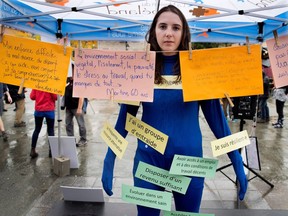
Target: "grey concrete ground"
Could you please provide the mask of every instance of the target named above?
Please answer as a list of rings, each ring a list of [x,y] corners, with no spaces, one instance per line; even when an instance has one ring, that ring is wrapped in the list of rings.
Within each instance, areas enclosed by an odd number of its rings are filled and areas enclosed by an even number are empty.
[[[91,100],[89,104],[87,113],[85,117],[89,141],[86,147],[77,148],[80,168],[70,170],[70,175],[63,177],[59,177],[53,173],[52,160],[48,156],[48,146],[46,134],[46,125],[44,125],[38,141],[37,148],[39,155],[38,159],[31,160],[29,154],[31,139],[34,128],[33,108],[35,104],[29,100],[29,89],[27,93],[25,120],[28,125],[24,128],[13,128],[14,113],[14,105],[6,105],[8,111],[4,113],[3,119],[10,137],[8,143],[0,139],[0,216],[45,216],[58,201],[64,199],[59,186],[101,187],[101,176],[104,157],[107,147],[100,136],[100,131],[106,121],[114,125],[118,111],[118,104],[108,101]],[[215,178],[206,180],[202,205],[201,209],[231,209],[235,208],[264,209],[275,209],[288,210],[286,195],[288,194],[288,147],[288,139],[287,135],[288,121],[284,121],[284,129],[275,129],[270,125],[276,117],[275,105],[273,99],[269,99],[269,103],[271,119],[270,123],[257,123],[256,134],[258,138],[261,163],[262,169],[258,173],[275,186],[273,189],[258,177],[252,179],[249,183],[247,194],[244,201],[237,205],[235,184],[221,173],[217,172]],[[115,168],[114,196],[108,197],[105,193],[105,202],[122,203],[121,196],[121,187],[122,183],[133,185],[131,172],[135,147],[135,138],[128,135],[129,146],[122,160],[117,160]],[[199,116],[204,137],[203,141],[204,153],[206,157],[212,157],[210,143],[214,138],[207,125],[202,115]],[[229,164],[228,157],[224,155],[219,157],[219,167]],[[240,122],[229,122],[232,132],[238,132]],[[252,123],[249,119],[243,127],[250,133]],[[234,179],[233,170],[229,167],[223,171]],[[65,135],[64,122],[60,122],[61,135]],[[285,118],[288,119],[288,105],[286,102],[285,111]],[[58,135],[58,124],[56,123],[55,131]],[[61,110],[61,116],[64,121],[64,114]],[[78,127],[75,133],[78,139]],[[253,177],[250,171],[248,177]]]

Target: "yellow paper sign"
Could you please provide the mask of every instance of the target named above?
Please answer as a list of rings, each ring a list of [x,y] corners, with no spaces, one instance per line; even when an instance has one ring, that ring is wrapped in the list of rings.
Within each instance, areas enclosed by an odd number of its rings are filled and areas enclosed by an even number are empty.
[[[127,114],[125,129],[132,134],[142,141],[150,146],[162,154],[164,154],[168,140],[168,136],[154,128],[140,120],[128,113]]]
[[[128,145],[128,141],[126,140],[113,128],[111,126],[108,122],[106,122],[101,132],[101,137],[116,155],[118,158],[122,159]]]
[[[248,54],[246,46],[198,50],[192,51],[192,59],[190,60],[188,51],[180,51],[180,64],[181,70],[184,101],[190,101],[210,99],[221,98],[225,97],[225,93],[232,97],[242,96],[263,94],[263,84],[262,77],[261,58],[260,45],[250,45],[251,54]]]
[[[24,78],[24,87],[30,88],[62,95],[64,94],[68,70],[72,49],[71,47],[66,47],[66,55],[64,55],[64,46],[42,42],[24,38],[20,38],[4,35],[3,41],[0,44],[0,54],[1,58],[0,65],[0,81],[4,83],[16,85],[19,85]]]
[[[212,152],[213,156],[216,157],[223,154],[230,152],[234,150],[239,149],[245,146],[250,144],[250,139],[246,130],[245,130],[217,140],[215,140],[211,142]]]

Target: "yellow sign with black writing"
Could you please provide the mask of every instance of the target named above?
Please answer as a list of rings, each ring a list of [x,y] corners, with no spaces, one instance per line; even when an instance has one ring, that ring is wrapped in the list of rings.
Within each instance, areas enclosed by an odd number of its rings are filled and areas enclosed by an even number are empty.
[[[64,53],[64,46],[62,45],[52,44],[24,38],[20,38],[12,36],[4,35],[2,42],[0,45],[0,54],[1,58],[0,63],[0,82],[9,84],[18,85],[24,80],[24,87],[30,88],[62,95],[64,94],[68,70],[69,65],[72,52],[72,47],[66,47],[66,56]]]
[[[251,143],[246,129],[242,131],[238,132],[228,136],[212,141],[211,140],[212,153],[214,157],[216,157],[227,153],[244,147],[245,146],[249,145]]]
[[[160,131],[156,129],[142,121],[138,119],[132,115],[128,113],[127,114],[125,129],[137,138],[156,150],[162,154],[164,154],[167,144],[168,140],[168,136]]]
[[[260,45],[250,45],[250,55],[247,50],[247,46],[232,47],[224,48],[217,48],[201,50],[192,50],[192,59],[189,59],[189,51],[180,51],[180,62],[182,81],[184,101],[192,101],[210,99],[223,98],[226,94],[232,97],[255,95],[263,94],[262,68],[261,63],[261,49]]]
[[[106,122],[101,132],[101,137],[116,155],[121,160],[126,150],[128,145],[128,141],[123,138],[108,122]]]

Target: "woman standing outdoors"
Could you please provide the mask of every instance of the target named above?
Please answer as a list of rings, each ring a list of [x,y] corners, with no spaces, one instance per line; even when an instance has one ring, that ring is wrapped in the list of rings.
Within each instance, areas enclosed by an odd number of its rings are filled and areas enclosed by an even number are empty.
[[[35,110],[34,114],[35,124],[35,129],[33,133],[32,138],[31,149],[30,156],[32,159],[38,157],[38,153],[36,152],[36,148],[37,142],[43,123],[44,118],[45,118],[47,126],[47,132],[49,136],[54,136],[55,111],[55,102],[57,99],[57,95],[52,93],[44,92],[39,90],[35,90],[33,89],[30,94],[30,99],[35,101]],[[51,151],[49,146],[49,157],[51,157]]]
[[[135,177],[135,172],[140,161],[144,162],[163,169],[169,170],[175,154],[199,157],[203,157],[202,142],[202,137],[199,122],[199,109],[201,108],[210,127],[217,138],[221,138],[231,134],[230,130],[222,110],[219,100],[209,100],[188,102],[184,102],[182,89],[169,89],[155,89],[153,102],[142,102],[143,109],[142,114],[142,121],[162,132],[169,136],[168,142],[165,151],[163,155],[139,140],[137,149],[135,154],[133,170],[134,178],[134,186],[139,187],[156,190],[163,191],[164,188]],[[154,18],[146,37],[147,42],[151,44],[151,51],[158,51],[156,57],[155,84],[160,84],[166,82],[162,75],[173,75],[177,78],[175,82],[181,82],[181,73],[179,59],[179,50],[188,50],[190,41],[190,33],[188,24],[182,12],[176,7],[169,5],[158,11]],[[174,198],[176,211],[199,212],[202,196],[204,184],[204,178],[198,177],[193,177],[185,195],[176,192],[172,192]],[[115,155],[109,147],[104,162],[102,177],[103,188],[110,197],[113,193],[112,188],[113,172],[115,160]],[[239,199],[243,200],[247,187],[247,179],[244,173],[243,162],[238,150],[228,153],[240,185]],[[115,128],[124,138],[127,134],[125,127],[125,122],[127,113],[136,116],[139,107],[123,104],[122,103]],[[155,216],[160,214],[161,210],[137,205],[138,216],[144,216],[151,215]]]

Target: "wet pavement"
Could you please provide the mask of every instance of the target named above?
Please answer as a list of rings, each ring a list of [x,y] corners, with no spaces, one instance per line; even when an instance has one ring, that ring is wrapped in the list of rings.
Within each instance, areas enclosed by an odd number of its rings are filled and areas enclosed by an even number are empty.
[[[32,134],[34,129],[34,103],[29,98],[29,89],[27,93],[25,119],[27,126],[23,128],[13,128],[15,112],[13,111],[14,105],[6,105],[8,111],[4,113],[3,118],[9,137],[9,142],[4,142],[0,138],[0,216],[47,216],[57,202],[63,200],[63,196],[60,190],[60,185],[71,186],[100,188],[101,184],[101,176],[104,157],[107,147],[100,135],[101,129],[106,121],[113,125],[116,121],[119,105],[110,101],[90,100],[85,118],[87,129],[88,146],[77,148],[79,164],[79,169],[70,169],[70,175],[61,178],[53,173],[52,159],[48,157],[48,145],[46,131],[46,125],[44,125],[38,139],[37,150],[39,154],[39,158],[31,160],[29,154]],[[217,172],[215,178],[206,180],[201,209],[232,209],[236,208],[288,210],[287,200],[285,198],[288,193],[288,132],[288,120],[284,121],[284,129],[274,129],[271,124],[277,117],[274,99],[269,99],[268,103],[271,119],[269,123],[258,123],[256,127],[256,134],[258,141],[261,165],[261,171],[255,171],[268,181],[275,186],[272,188],[261,179],[248,171],[250,180],[245,200],[238,205],[236,195],[236,185],[221,173]],[[133,185],[131,172],[136,144],[135,138],[129,135],[126,140],[130,143],[122,160],[116,160],[115,169],[114,195],[110,197],[104,194],[105,202],[114,203],[125,203],[121,199],[121,187],[123,183]],[[200,119],[203,135],[204,157],[212,157],[210,142],[215,139],[201,114]],[[239,132],[240,120],[236,122],[229,121],[232,132]],[[228,156],[224,155],[219,157],[219,167],[229,164]],[[245,120],[244,129],[251,133],[252,120]],[[231,167],[222,170],[233,179],[235,175]],[[65,135],[64,120],[60,124],[60,136]],[[286,120],[288,116],[288,103],[286,103],[284,112]],[[58,124],[56,121],[55,129],[56,137],[58,134]],[[75,134],[78,141],[78,129],[76,123]],[[60,111],[62,120],[64,119],[64,111]]]

